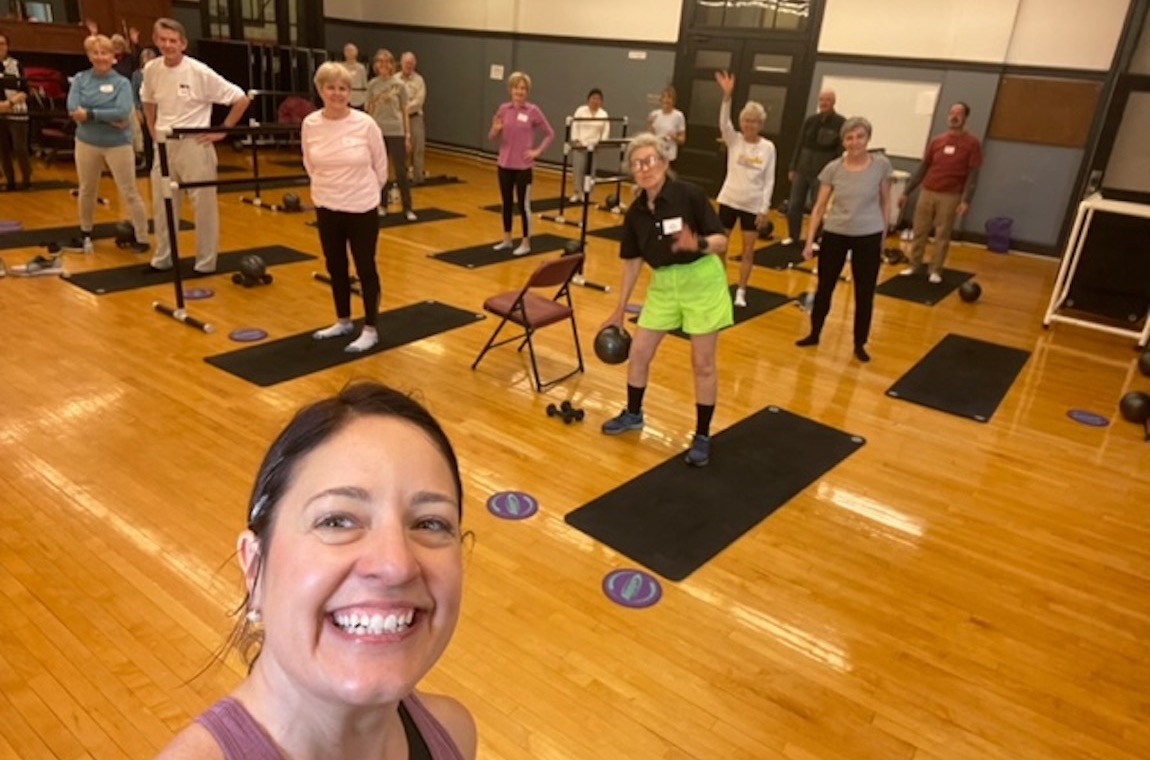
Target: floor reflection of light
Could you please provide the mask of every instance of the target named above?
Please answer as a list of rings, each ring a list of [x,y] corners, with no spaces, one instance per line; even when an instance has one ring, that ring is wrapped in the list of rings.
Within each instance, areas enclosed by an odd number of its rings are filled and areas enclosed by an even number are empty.
[[[214,603],[234,597],[237,590],[194,556],[180,551],[175,545],[165,542],[150,530],[130,523],[61,472],[42,459],[26,453],[22,457],[25,474],[29,477],[39,478],[60,493],[60,498],[52,499],[51,503],[65,507],[92,519],[105,528],[110,529],[140,551],[166,565],[179,576],[187,580]]]
[[[831,485],[821,481],[816,490],[816,498],[827,502],[908,536],[919,538],[925,534],[924,522],[867,497]]]
[[[25,434],[33,429],[50,427],[54,429],[60,422],[76,423],[93,417],[101,422],[109,416],[109,411],[119,406],[125,394],[120,390],[110,390],[102,393],[88,393],[56,401],[49,407],[38,411],[22,419],[11,419],[0,426],[0,439],[5,439],[15,442],[22,440]]]
[[[849,656],[844,648],[812,634],[793,625],[786,623],[759,611],[734,602],[727,598],[706,590],[697,588],[688,582],[680,585],[679,589],[714,608],[720,609],[742,625],[759,633],[766,634],[784,646],[814,661],[843,673],[850,672],[853,668]]]

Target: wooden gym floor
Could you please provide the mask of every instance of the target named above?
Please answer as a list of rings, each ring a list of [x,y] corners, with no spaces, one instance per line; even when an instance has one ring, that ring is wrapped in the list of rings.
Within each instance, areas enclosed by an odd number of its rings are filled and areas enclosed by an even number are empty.
[[[294,408],[362,377],[416,390],[445,424],[461,453],[467,497],[464,521],[477,537],[468,554],[464,613],[452,647],[423,687],[453,694],[472,708],[484,758],[904,759],[1143,758],[1150,756],[1150,446],[1115,411],[1124,391],[1150,386],[1137,372],[1131,341],[1073,327],[1040,328],[1057,261],[955,245],[951,266],[977,271],[984,297],[972,306],[952,295],[933,309],[879,296],[869,366],[851,360],[849,285],[840,287],[822,345],[815,352],[795,349],[808,319],[791,305],[723,333],[716,432],[772,404],[866,438],[868,444],[681,584],[665,582],[662,602],[643,612],[615,607],[599,590],[605,573],[633,563],[565,525],[563,515],[685,449],[694,422],[687,342],[666,340],[653,370],[644,435],[607,440],[597,427],[625,403],[625,370],[588,359],[586,372],[541,395],[532,391],[525,357],[497,348],[475,372],[469,366],[495,324],[490,320],[274,387],[259,389],[203,363],[203,357],[232,349],[231,329],[258,326],[277,338],[331,322],[329,291],[311,278],[319,262],[276,267],[274,285],[244,291],[221,276],[195,283],[217,292],[190,309],[219,328],[206,336],[151,311],[152,300],[171,300],[170,285],[97,297],[53,277],[0,280],[0,621],[0,758],[146,758],[241,677],[237,664],[211,665],[241,593],[231,554],[259,457]],[[541,256],[470,271],[438,262],[427,254],[496,240],[500,218],[479,208],[498,200],[492,164],[433,154],[432,172],[459,175],[464,184],[415,189],[416,205],[461,211],[467,218],[382,231],[379,254],[386,309],[430,298],[479,311],[485,296],[521,285]],[[1031,358],[991,422],[983,425],[885,397],[884,391],[949,331],[1031,350]],[[231,193],[220,195],[223,251],[275,243],[320,254],[308,215],[279,215],[243,204]],[[27,229],[75,223],[74,202],[64,190],[0,196],[0,217],[20,219]],[[531,492],[543,509],[522,524],[496,520],[483,508],[488,495],[508,488]],[[586,348],[617,295],[576,289],[580,333]],[[616,285],[619,276],[616,245],[590,238],[587,278]],[[71,272],[147,261],[102,241],[93,256],[67,255]],[[755,269],[752,285],[796,295],[814,286],[809,274]],[[541,333],[545,373],[567,362],[567,335]],[[568,398],[588,414],[572,427],[546,417],[545,406]],[[1110,427],[1087,428],[1067,418],[1073,407],[1110,417]],[[98,222],[120,219],[108,180]],[[535,197],[555,197],[558,178],[540,171]],[[38,178],[72,178],[70,165],[37,168]],[[0,252],[9,267],[35,254],[25,249]],[[596,211],[592,227],[613,226],[618,218]],[[537,232],[576,233],[539,220]]]

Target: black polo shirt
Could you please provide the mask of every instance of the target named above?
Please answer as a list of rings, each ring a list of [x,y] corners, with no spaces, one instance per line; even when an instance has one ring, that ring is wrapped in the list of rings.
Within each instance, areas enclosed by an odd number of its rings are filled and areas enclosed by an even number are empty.
[[[653,211],[649,208],[647,194],[643,189],[627,210],[624,220],[624,232],[619,255],[623,259],[641,258],[654,268],[691,263],[709,254],[701,252],[671,251],[674,234],[664,234],[668,227],[673,228],[677,223],[692,230],[701,237],[725,232],[719,217],[712,207],[704,191],[698,186],[668,177],[656,198]]]

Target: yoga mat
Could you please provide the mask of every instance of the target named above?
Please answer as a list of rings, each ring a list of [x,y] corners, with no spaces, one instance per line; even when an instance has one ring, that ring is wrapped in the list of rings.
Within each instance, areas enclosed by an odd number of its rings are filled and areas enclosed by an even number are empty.
[[[445,175],[438,175],[434,176],[427,176],[419,183],[412,183],[412,188],[427,187],[433,187],[445,185],[462,183],[461,179],[455,176]]]
[[[622,242],[624,230],[624,225],[619,225],[600,229],[588,231],[588,235],[617,242]]]
[[[53,242],[62,243],[74,237],[80,237],[80,229],[78,225],[60,227],[22,230],[11,232],[0,232],[0,249],[44,246]],[[92,231],[92,240],[109,239],[116,237],[116,227],[121,222],[104,222],[95,224]],[[182,231],[194,229],[194,225],[187,221],[181,219],[178,227]],[[149,219],[149,231],[154,233],[153,224]]]
[[[753,318],[767,313],[793,300],[791,296],[778,292],[763,290],[750,286],[746,290],[747,306],[743,307],[733,306],[734,320],[733,326],[738,325]],[[689,335],[680,330],[674,330],[667,333],[676,337],[690,339]],[[730,285],[729,290],[732,301],[737,287],[736,285]],[[638,317],[632,317],[630,321],[634,323],[638,322]]]
[[[395,211],[379,217],[379,229],[385,229],[414,225],[429,222],[462,218],[466,215],[438,208],[415,209],[418,219],[414,221],[408,221],[402,211]],[[307,222],[307,226],[316,227],[316,221]]]
[[[1031,352],[954,334],[949,334],[887,391],[888,396],[982,422],[989,421],[1028,359]]]
[[[948,269],[942,271],[942,282],[935,284],[930,283],[926,272],[909,276],[895,275],[876,287],[876,293],[886,296],[930,306],[935,305],[959,287],[967,280],[973,277],[974,273]]]
[[[69,274],[65,279],[71,284],[98,295],[119,292],[173,282],[175,274],[171,271],[157,272],[148,269],[147,264],[138,263],[127,266]],[[268,267],[311,260],[317,257],[283,246],[276,245],[246,249],[240,251],[218,254],[217,269],[213,275],[203,275],[194,271],[194,256],[181,257],[181,272],[184,279],[191,279],[239,272],[241,258],[249,254],[257,254],[264,260]]]
[[[374,347],[363,353],[348,353],[344,349],[361,331],[363,320],[356,320],[354,332],[347,336],[322,340],[314,339],[312,330],[269,342],[205,358],[207,363],[257,385],[265,387],[353,361],[482,320],[484,315],[428,300],[381,313],[377,324],[381,341]]]
[[[261,195],[264,191],[281,188],[306,186],[311,182],[307,177],[303,177],[294,179],[278,177],[260,177],[260,187]],[[253,181],[221,186],[217,188],[218,193],[253,192],[256,186]]]
[[[790,269],[804,262],[802,255],[803,246],[800,242],[789,245],[784,245],[780,243],[776,243],[754,250],[754,265],[776,270],[783,270]]]
[[[492,248],[497,241],[490,242],[467,248],[431,254],[431,257],[449,263],[468,268],[476,268],[563,249],[564,245],[573,239],[549,234],[531,235],[532,252],[521,256],[514,256],[511,249],[497,251]]]
[[[547,211],[558,210],[561,198],[557,198],[537,199],[531,198],[531,207],[532,213],[537,213]],[[502,211],[502,205],[497,203],[488,205],[482,207],[484,210],[498,213]],[[565,202],[565,207],[574,207],[580,205]],[[517,216],[519,212],[518,204],[515,204],[514,213]]]
[[[670,459],[565,516],[566,522],[667,579],[680,582],[861,447],[865,440],[775,407],[770,407],[713,436],[710,465],[698,469],[684,463],[684,452],[676,452]],[[635,446],[645,445],[638,436],[629,433]]]

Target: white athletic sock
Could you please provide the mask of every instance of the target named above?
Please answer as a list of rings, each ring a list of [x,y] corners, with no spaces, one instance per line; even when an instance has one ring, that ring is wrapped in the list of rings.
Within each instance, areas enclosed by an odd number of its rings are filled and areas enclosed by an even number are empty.
[[[529,238],[524,237],[517,248],[516,247],[512,254],[518,256],[525,255],[531,252],[531,246]]]
[[[313,338],[320,340],[341,336],[349,334],[353,331],[354,327],[350,320],[340,320],[331,326],[317,331],[313,333]]]
[[[513,243],[511,239],[504,239],[504,240],[494,246],[493,245],[493,250],[499,251],[512,249]]]
[[[365,351],[375,346],[378,342],[378,333],[375,328],[365,327],[355,341],[345,347],[345,351],[351,353],[357,353]]]

